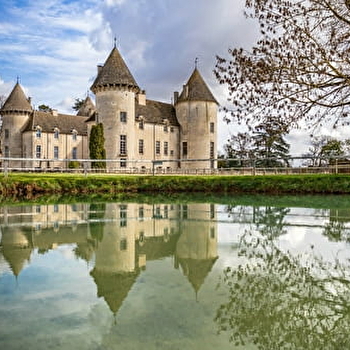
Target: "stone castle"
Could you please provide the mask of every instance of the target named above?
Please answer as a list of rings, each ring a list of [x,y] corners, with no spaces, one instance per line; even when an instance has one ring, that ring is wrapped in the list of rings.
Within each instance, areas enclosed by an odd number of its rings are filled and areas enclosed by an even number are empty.
[[[76,115],[61,114],[54,110],[46,112],[33,109],[30,99],[26,97],[18,81],[0,111],[2,119],[1,146],[2,156],[10,159],[10,166],[17,167],[53,168],[58,169],[68,167],[69,162],[89,159],[89,136],[93,125],[102,123],[104,132],[107,166],[109,170],[128,168],[145,171],[156,165],[157,170],[170,171],[180,169],[209,169],[217,167],[216,157],[217,153],[217,117],[218,103],[196,67],[180,93],[174,92],[174,100],[172,104],[146,99],[145,91],[139,87],[116,46],[115,45],[103,66],[98,66],[97,76],[91,87],[95,97],[96,106],[91,98],[87,97]],[[24,160],[34,157],[37,161],[31,162]],[[22,158],[20,161],[13,158]]]

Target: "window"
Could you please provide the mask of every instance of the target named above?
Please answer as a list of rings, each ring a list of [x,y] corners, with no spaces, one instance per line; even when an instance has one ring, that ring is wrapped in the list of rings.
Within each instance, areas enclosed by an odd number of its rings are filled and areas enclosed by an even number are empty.
[[[139,129],[142,129],[143,131],[144,127],[144,121],[142,120],[140,120],[139,125]]]
[[[120,167],[122,168],[126,168],[127,164],[127,160],[125,158],[121,158],[123,159],[120,159]]]
[[[144,141],[143,139],[139,139],[139,154],[144,154]]]
[[[214,133],[215,127],[214,129],[214,124],[212,121],[210,124],[210,132],[213,133]]]
[[[127,136],[125,135],[120,135],[120,154],[122,155],[126,155],[127,153]]]
[[[172,125],[170,128],[170,132],[174,132],[174,127]]]
[[[36,131],[36,138],[41,138],[42,131],[41,128],[37,128]]]
[[[155,147],[155,151],[158,156],[160,153],[160,141],[156,141]]]
[[[167,124],[163,126],[163,128],[164,132],[168,132],[168,125]]]
[[[214,158],[214,142],[210,142],[210,158]]]
[[[4,133],[5,135],[4,134],[6,140],[7,139],[8,139],[10,135],[9,130],[10,129],[5,129]]]
[[[170,150],[170,155],[173,156],[174,154],[174,150]]]
[[[37,145],[36,148],[36,158],[41,158],[41,145]]]
[[[187,205],[183,205],[182,210],[182,218],[184,219],[188,219],[188,207]]]
[[[73,147],[72,152],[72,157],[73,159],[77,159],[77,147]]]
[[[59,131],[60,130],[56,129],[54,131],[54,138],[57,139],[59,138]]]
[[[5,146],[4,150],[5,156],[6,158],[10,157],[9,147],[7,146]]]
[[[215,208],[214,204],[210,204],[210,218],[213,219],[215,218]]]
[[[188,149],[187,142],[183,142],[182,145],[183,152],[183,156],[187,156],[188,152]]]
[[[58,146],[54,146],[54,159],[58,159],[59,157],[59,147]]]
[[[126,239],[122,239],[120,242],[120,251],[126,251],[127,249],[127,241]]]
[[[144,207],[142,206],[140,207],[139,208],[138,213],[139,211],[138,217],[139,215],[139,220],[141,220],[141,222],[144,218]]]
[[[120,218],[120,227],[126,227],[127,225],[127,205],[120,205],[120,212],[119,210]]]
[[[210,237],[211,239],[215,239],[215,228],[211,227],[210,230]]]
[[[121,112],[120,113],[120,122],[126,123],[127,121],[127,112],[123,111]]]
[[[168,142],[165,141],[164,144],[164,155],[168,155]]]
[[[72,132],[72,137],[73,141],[76,141],[77,139],[77,132],[75,131]]]
[[[210,142],[210,158],[213,159],[215,158],[214,150],[215,146],[214,148],[214,142]],[[214,168],[214,162],[212,159],[210,162],[210,167],[213,168]]]

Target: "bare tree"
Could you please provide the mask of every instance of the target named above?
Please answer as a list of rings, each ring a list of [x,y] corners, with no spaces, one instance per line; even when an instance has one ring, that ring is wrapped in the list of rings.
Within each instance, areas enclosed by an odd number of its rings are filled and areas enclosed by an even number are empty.
[[[260,121],[269,115],[277,115],[291,126],[295,126],[302,119],[306,120],[309,127],[314,127],[330,121],[335,127],[340,124],[349,124],[348,119],[350,100],[350,0],[246,0],[246,17],[257,20],[260,26],[260,38],[249,52],[241,48],[229,49],[229,58],[217,57],[215,73],[220,83],[228,85],[230,106],[228,108],[231,113],[227,118],[239,121],[245,121],[249,124],[253,121]]]

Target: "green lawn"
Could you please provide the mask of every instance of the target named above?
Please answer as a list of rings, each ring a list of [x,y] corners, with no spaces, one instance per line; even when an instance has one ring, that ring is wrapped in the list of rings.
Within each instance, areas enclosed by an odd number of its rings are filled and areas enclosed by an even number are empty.
[[[6,177],[1,173],[0,178],[0,195],[5,196],[23,196],[43,194],[84,194],[151,193],[182,193],[186,192],[217,193],[251,193],[284,194],[298,193],[303,194],[320,194],[324,193],[335,194],[343,194],[350,193],[350,175],[279,175],[257,176],[222,176],[218,175],[210,176],[167,176],[117,175],[103,174],[85,176],[81,174],[52,174],[12,173]]]

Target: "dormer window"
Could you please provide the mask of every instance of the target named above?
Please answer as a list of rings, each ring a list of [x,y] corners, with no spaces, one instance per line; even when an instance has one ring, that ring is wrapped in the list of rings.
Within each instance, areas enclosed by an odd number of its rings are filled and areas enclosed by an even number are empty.
[[[59,139],[59,130],[60,129],[56,128],[54,130],[54,137],[55,139]]]
[[[76,141],[77,139],[77,132],[74,128],[72,131],[72,137],[73,141]]]
[[[36,130],[36,138],[41,138],[42,130],[40,127],[37,127]]]
[[[169,120],[165,118],[163,120],[164,125],[163,128],[164,132],[168,132],[168,130]]]

